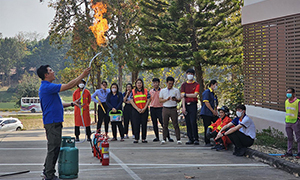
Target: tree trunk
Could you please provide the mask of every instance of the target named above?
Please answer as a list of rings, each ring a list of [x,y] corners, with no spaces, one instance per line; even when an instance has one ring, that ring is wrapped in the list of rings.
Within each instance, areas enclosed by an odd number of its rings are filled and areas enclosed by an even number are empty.
[[[194,66],[196,75],[196,79],[199,84],[200,84],[200,88],[199,93],[200,100],[202,103],[202,93],[204,92],[205,88],[203,76],[203,72],[202,67],[200,63],[199,63]]]
[[[135,82],[138,78],[139,71],[133,71],[132,74],[132,80],[133,86]]]
[[[123,68],[120,64],[119,62],[118,67],[118,84],[120,91],[122,88],[122,82],[123,84],[122,79],[122,74],[123,76],[122,70]]]

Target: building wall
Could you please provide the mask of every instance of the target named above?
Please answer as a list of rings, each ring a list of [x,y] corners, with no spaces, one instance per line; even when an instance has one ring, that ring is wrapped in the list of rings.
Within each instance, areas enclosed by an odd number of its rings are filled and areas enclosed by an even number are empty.
[[[242,24],[248,24],[271,19],[287,16],[299,13],[300,11],[300,0],[244,0],[244,6],[242,9]]]
[[[257,130],[265,129],[269,127],[273,127],[285,133],[284,108],[284,102],[286,98],[285,93],[287,87],[294,87],[296,90],[296,96],[300,99],[300,0],[245,0],[245,5],[242,9],[242,19],[244,39],[244,57],[245,79],[245,102],[247,106],[247,114],[254,120]]]

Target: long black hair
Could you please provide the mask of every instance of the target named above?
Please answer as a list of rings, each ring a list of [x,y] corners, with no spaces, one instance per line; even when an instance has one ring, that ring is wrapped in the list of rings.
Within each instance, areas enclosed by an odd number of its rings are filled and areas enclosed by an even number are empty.
[[[142,79],[140,78],[138,78],[135,82],[135,93],[137,93],[137,88],[136,83],[139,81],[143,82],[142,83],[142,90],[141,90],[144,95],[144,83]]]
[[[132,90],[133,88],[133,87],[132,83],[127,83],[125,87],[125,94],[127,91],[127,86],[130,85]]]

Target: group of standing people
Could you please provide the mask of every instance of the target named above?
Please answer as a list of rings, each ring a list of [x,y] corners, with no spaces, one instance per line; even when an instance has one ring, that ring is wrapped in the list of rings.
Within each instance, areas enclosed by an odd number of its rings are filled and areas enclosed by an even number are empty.
[[[75,132],[76,140],[79,140],[79,126],[86,126],[86,131],[87,139],[90,140],[91,131],[90,126],[89,105],[91,100],[98,104],[98,117],[97,130],[100,130],[104,120],[105,132],[107,135],[110,119],[109,114],[118,114],[123,108],[124,118],[124,128],[121,121],[112,122],[113,141],[117,139],[117,127],[119,128],[121,141],[128,137],[128,125],[131,120],[134,143],[138,143],[140,139],[140,129],[142,129],[142,143],[146,143],[148,114],[148,107],[150,104],[150,112],[155,135],[154,141],[159,141],[159,134],[158,132],[157,119],[163,127],[163,137],[161,144],[174,141],[170,136],[168,128],[169,119],[171,118],[175,131],[177,143],[181,144],[178,122],[177,103],[182,102],[182,111],[185,117],[188,138],[187,145],[195,144],[199,146],[199,141],[197,119],[197,107],[200,84],[194,81],[195,70],[191,69],[186,70],[187,81],[182,84],[180,91],[173,87],[175,81],[173,77],[166,77],[166,88],[160,89],[160,80],[156,78],[153,79],[153,88],[149,92],[145,87],[142,79],[136,79],[134,90],[131,84],[126,84],[126,91],[122,94],[119,89],[118,85],[114,82],[108,90],[106,81],[101,82],[101,88],[96,90],[92,95],[87,89],[83,91],[85,84],[84,78],[90,73],[90,68],[85,69],[81,75],[66,84],[56,84],[52,83],[55,79],[54,72],[49,65],[42,65],[37,70],[37,74],[42,80],[39,92],[40,101],[43,114],[43,121],[47,139],[47,154],[44,165],[43,175],[44,179],[59,179],[55,175],[55,166],[59,153],[61,142],[63,115],[63,107],[75,106]],[[229,115],[229,111],[224,108],[217,110],[218,100],[214,92],[217,88],[217,81],[213,80],[209,84],[209,88],[202,93],[203,101],[200,114],[201,115],[205,126],[206,146],[211,146],[209,137],[212,135],[219,144],[225,144],[226,139],[222,138],[227,136],[231,142],[235,144],[235,150],[234,154],[238,156],[244,155],[245,149],[253,144],[255,136],[255,127],[253,122],[246,114],[246,108],[243,104],[236,108],[237,113],[237,117],[229,123],[225,125],[224,121],[228,122],[228,118],[224,118]],[[73,93],[73,102],[69,103],[62,103],[59,93],[70,89],[77,85],[78,89]],[[218,119],[218,110],[221,116]],[[125,104],[124,109],[123,107],[123,101]],[[211,134],[217,130],[217,133]],[[220,124],[212,124],[212,122]]]

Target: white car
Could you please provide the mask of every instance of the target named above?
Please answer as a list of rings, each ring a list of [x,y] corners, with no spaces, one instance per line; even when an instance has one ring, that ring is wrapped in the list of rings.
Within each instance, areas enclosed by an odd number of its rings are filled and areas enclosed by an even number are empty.
[[[0,131],[5,131],[14,130],[18,130],[16,131],[23,129],[23,125],[21,121],[17,118],[12,118],[13,117],[9,118],[0,118]]]

